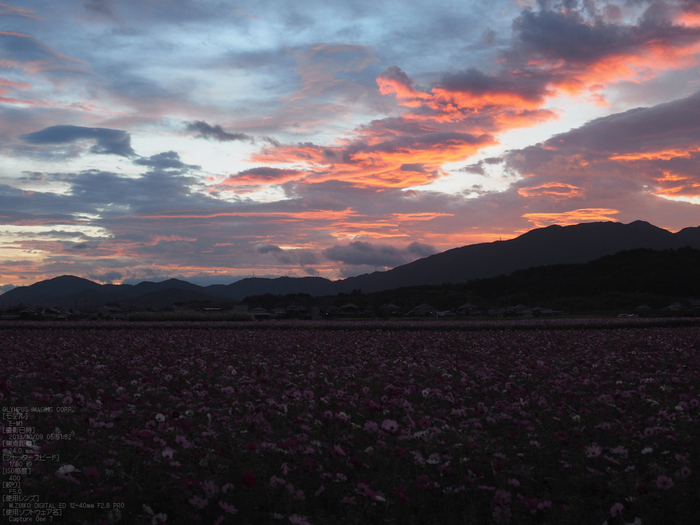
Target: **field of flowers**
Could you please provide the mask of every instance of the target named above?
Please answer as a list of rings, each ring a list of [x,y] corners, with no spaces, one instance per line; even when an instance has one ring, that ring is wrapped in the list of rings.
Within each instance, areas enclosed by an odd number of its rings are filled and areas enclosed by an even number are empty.
[[[224,524],[291,523],[295,524],[438,523],[662,524],[695,523],[700,509],[700,327],[562,328],[455,330],[406,330],[398,324],[327,330],[296,325],[296,329],[211,328],[204,325],[160,327],[124,324],[106,329],[93,326],[5,327],[0,331],[0,403],[4,409],[30,407],[25,424],[44,436],[24,447],[31,471],[20,476],[22,495],[37,495],[39,503],[66,503],[61,515],[46,522],[70,524]],[[32,407],[50,407],[51,412],[31,412]],[[3,453],[4,469],[15,464]],[[3,418],[3,430],[15,422]]]

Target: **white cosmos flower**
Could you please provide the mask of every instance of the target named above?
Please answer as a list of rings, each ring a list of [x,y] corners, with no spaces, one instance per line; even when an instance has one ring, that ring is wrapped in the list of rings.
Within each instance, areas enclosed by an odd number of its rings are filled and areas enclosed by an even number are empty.
[[[151,523],[153,525],[159,525],[159,524],[167,522],[167,515],[163,513],[156,514],[158,515],[153,516]]]
[[[64,475],[73,472],[81,472],[72,465],[68,464],[62,466],[57,470],[57,474]]]

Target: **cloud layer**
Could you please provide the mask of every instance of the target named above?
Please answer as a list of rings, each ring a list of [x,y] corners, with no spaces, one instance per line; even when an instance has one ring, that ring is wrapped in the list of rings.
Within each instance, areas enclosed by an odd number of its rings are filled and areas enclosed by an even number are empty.
[[[565,0],[470,2],[439,0],[428,11],[420,2],[351,0],[340,4],[270,0],[238,3],[235,8],[212,1],[179,0],[165,4],[124,2],[27,2],[19,6],[6,1],[1,9],[0,136],[0,288],[70,273],[110,283],[182,276],[202,283],[225,282],[247,275],[321,275],[334,278],[394,267],[460,245],[513,237],[535,227],[599,220],[644,220],[673,230],[698,225],[700,198],[700,6],[692,0],[579,1]]]

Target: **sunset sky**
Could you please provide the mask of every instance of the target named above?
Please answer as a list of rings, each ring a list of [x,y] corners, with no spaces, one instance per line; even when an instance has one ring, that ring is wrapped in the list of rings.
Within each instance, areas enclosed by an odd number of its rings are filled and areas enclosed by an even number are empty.
[[[118,284],[178,277],[200,284],[228,283],[245,276],[317,275],[334,279],[390,268],[454,247],[514,237],[539,226],[596,221],[646,221],[671,231],[700,224],[700,0],[541,1],[529,0],[454,1],[284,0],[1,0],[0,5],[0,291],[65,274]]]

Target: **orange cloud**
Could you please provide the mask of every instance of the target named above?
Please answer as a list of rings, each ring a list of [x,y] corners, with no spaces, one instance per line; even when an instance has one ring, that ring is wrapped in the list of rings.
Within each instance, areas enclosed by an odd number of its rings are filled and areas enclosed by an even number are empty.
[[[554,224],[563,225],[571,225],[583,222],[600,221],[615,221],[609,216],[620,213],[619,210],[603,208],[584,208],[567,212],[551,213],[529,213],[521,216],[539,228],[544,227]]]
[[[678,22],[682,25],[693,27],[700,26],[700,10],[697,11],[684,13],[679,17]]]
[[[636,152],[625,154],[616,154],[608,158],[611,160],[631,161],[650,160],[668,160],[676,158],[690,158],[695,153],[700,152],[700,147],[694,148],[663,149],[658,151],[650,152]]]
[[[279,218],[296,221],[307,220],[340,220],[357,215],[350,207],[346,209],[341,211],[328,210],[277,212],[224,212],[195,214],[185,212],[181,213],[167,212],[149,215],[141,215],[136,218],[140,219],[205,219],[225,217],[261,217]]]
[[[665,171],[663,177],[653,179],[659,183],[657,188],[653,194],[669,198],[688,197],[695,197],[700,196],[700,183],[692,180],[691,178]]]
[[[681,46],[674,47],[661,40],[653,40],[646,43],[635,53],[610,56],[586,67],[572,71],[560,82],[555,85],[566,93],[573,96],[609,84],[625,80],[635,82],[646,81],[657,76],[663,71],[692,67],[698,64],[697,54],[700,53],[700,41]]]
[[[411,107],[417,107],[422,105],[423,101],[431,99],[431,94],[420,92],[415,89],[411,83],[405,83],[395,78],[388,78],[384,76],[379,76],[376,81],[378,85],[380,93],[384,95],[394,94],[399,99],[402,106]]]
[[[325,147],[309,144],[268,148],[252,156],[252,162],[273,163],[299,162],[315,168],[324,168],[324,173],[316,173],[306,182],[320,182],[334,180],[349,182],[359,187],[384,187],[403,188],[427,184],[442,175],[438,168],[445,163],[460,161],[487,146],[498,143],[491,135],[483,134],[478,136],[457,132],[426,133],[418,137],[400,136],[387,140],[383,140],[370,128],[355,142],[342,147]]]
[[[455,214],[447,213],[436,213],[392,213],[390,216],[401,222],[428,221],[438,217],[451,217]]]
[[[584,188],[579,187],[569,184],[557,182],[549,182],[541,185],[527,188],[520,188],[517,193],[526,198],[547,198],[555,200],[565,200],[577,197],[583,197],[585,193]]]

